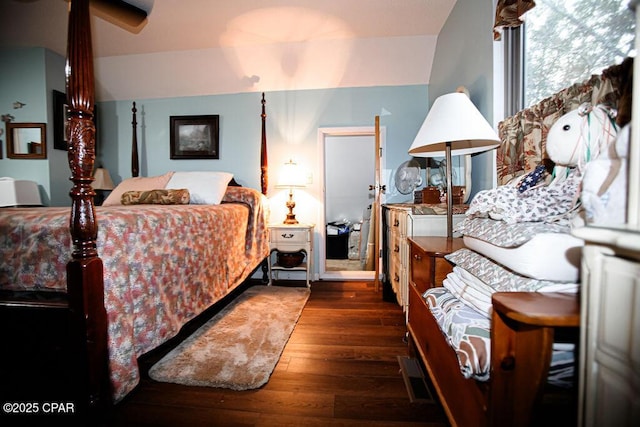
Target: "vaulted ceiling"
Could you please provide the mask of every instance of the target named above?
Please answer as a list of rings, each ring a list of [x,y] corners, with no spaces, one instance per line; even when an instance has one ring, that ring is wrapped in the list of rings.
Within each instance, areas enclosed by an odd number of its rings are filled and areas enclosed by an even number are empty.
[[[126,30],[94,15],[93,22],[94,56],[101,57],[140,54],[167,51],[179,51],[264,44],[339,39],[357,39],[430,35],[438,35],[456,0],[215,0],[126,0],[148,12],[148,19],[141,27]],[[0,47],[34,46],[47,48],[64,56],[66,48],[66,33],[68,0],[1,0],[0,5]]]
[[[137,26],[125,25],[97,7],[92,7],[92,24],[97,96],[99,100],[137,99],[257,91],[396,85],[428,84],[438,35],[457,1],[455,0],[124,0],[148,12],[147,20]],[[69,0],[0,0],[0,47],[43,47],[65,56]]]

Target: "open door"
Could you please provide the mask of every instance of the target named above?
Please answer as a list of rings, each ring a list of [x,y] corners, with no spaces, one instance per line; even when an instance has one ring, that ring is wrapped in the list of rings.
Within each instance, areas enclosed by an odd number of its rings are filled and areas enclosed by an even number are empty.
[[[318,271],[320,280],[360,280],[375,281],[381,270],[379,257],[381,236],[380,206],[384,203],[384,196],[380,191],[384,161],[379,157],[384,147],[385,133],[384,127],[379,127],[377,138],[375,126],[360,127],[319,128],[318,133],[319,156],[322,166],[319,180],[322,184],[323,201],[318,212],[319,223],[326,225],[318,228]],[[335,236],[334,221],[344,219],[352,225],[347,241],[342,234]]]
[[[372,229],[377,231],[371,234],[374,236],[375,271],[374,282],[376,292],[380,291],[380,262],[381,258],[380,254],[381,222],[381,195],[386,190],[385,186],[381,184],[381,161],[382,153],[380,131],[380,116],[375,116],[375,148],[376,152],[375,159],[375,172],[374,195],[374,206],[372,212]]]

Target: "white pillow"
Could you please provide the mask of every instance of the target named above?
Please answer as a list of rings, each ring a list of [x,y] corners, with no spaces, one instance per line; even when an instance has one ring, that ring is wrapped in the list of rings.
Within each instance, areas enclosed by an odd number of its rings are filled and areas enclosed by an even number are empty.
[[[232,180],[233,174],[226,172],[194,171],[192,172],[175,172],[166,185],[165,189],[188,189],[190,196],[190,204],[210,204],[214,205],[220,203],[226,191],[228,183]]]

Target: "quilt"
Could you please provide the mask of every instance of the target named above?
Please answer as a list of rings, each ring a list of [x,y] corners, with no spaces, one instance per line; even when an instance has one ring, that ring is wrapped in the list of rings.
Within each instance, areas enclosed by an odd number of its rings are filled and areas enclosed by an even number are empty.
[[[264,197],[256,190],[240,187],[228,187],[222,203],[218,205],[146,205],[97,207],[98,229],[97,249],[104,266],[104,300],[108,318],[108,345],[114,402],[119,401],[136,386],[140,377],[136,358],[175,336],[182,326],[244,281],[269,253],[267,226],[268,214]],[[11,208],[0,210],[0,289],[17,290],[66,290],[66,265],[71,255],[71,238],[69,232],[69,208]]]

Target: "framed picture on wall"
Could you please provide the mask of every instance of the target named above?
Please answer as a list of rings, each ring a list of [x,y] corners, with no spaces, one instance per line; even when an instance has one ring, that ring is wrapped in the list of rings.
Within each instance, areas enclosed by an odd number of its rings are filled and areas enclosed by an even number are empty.
[[[69,106],[64,92],[53,90],[53,109],[54,131],[54,149],[64,150],[68,150],[68,143],[66,134],[67,121],[69,114]],[[94,105],[93,120],[96,129],[95,136],[95,154],[98,155],[98,143],[97,120],[97,106]]]
[[[170,116],[170,159],[219,159],[219,115],[201,115],[197,116]]]
[[[53,89],[53,109],[54,131],[54,149],[63,150],[68,150],[68,142],[66,138],[66,130],[68,114],[68,106],[65,93]]]

